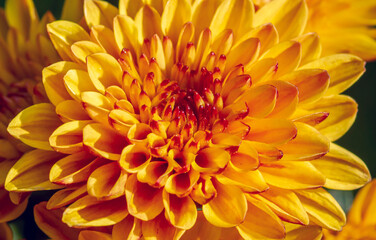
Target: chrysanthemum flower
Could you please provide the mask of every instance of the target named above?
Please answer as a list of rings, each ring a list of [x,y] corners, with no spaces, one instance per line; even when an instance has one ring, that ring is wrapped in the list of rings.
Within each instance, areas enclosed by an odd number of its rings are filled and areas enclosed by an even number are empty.
[[[21,156],[31,148],[8,134],[6,129],[11,119],[15,117],[19,112],[30,105],[42,102],[48,102],[48,99],[43,88],[41,70],[46,66],[57,61],[61,60],[53,46],[48,36],[46,29],[46,24],[54,20],[53,15],[48,11],[40,20],[32,0],[11,0],[6,1],[5,10],[0,8],[0,207],[0,222],[4,222],[12,220],[18,217],[26,208],[28,195],[27,193],[8,192],[4,188],[5,178],[8,171]],[[67,12],[70,5],[75,5],[78,1],[71,1],[67,0],[63,17],[74,20],[75,14],[80,11],[79,5],[75,10]]]
[[[374,27],[376,24],[376,16],[375,12],[376,6],[376,2],[372,0],[363,0],[359,1],[347,0],[332,0],[328,1],[318,0],[306,0],[309,11],[309,15],[305,32],[317,32],[320,36],[323,49],[323,55],[329,55],[335,53],[352,53],[368,61],[376,60],[376,31]],[[270,2],[270,0],[254,0],[255,5],[260,8]],[[271,6],[287,8],[282,6],[277,3],[270,3],[263,11],[268,12]],[[296,11],[297,9],[291,8],[290,11]]]
[[[361,160],[346,150],[332,143],[344,134],[353,123],[358,107],[352,98],[339,94],[353,84],[364,72],[364,61],[350,54],[333,55],[321,58],[321,46],[316,33],[303,34],[308,17],[306,1],[289,1],[292,11],[275,7],[266,14],[261,10],[254,14],[254,6],[251,0],[197,1],[192,5],[186,0],[152,1],[148,4],[120,1],[119,10],[104,1],[86,0],[84,7],[85,18],[91,32],[85,31],[80,25],[67,21],[57,21],[48,25],[48,32],[56,49],[63,60],[43,69],[43,83],[50,103],[36,104],[24,110],[13,119],[8,128],[10,134],[36,149],[26,154],[12,167],[7,176],[5,186],[10,191],[27,191],[62,188],[52,196],[45,208],[64,210],[62,221],[73,227],[88,227],[111,226],[113,239],[123,239],[128,236],[149,239],[193,239],[199,237],[209,239],[229,238],[284,239],[286,223],[306,225],[311,224],[339,231],[345,222],[345,215],[333,197],[321,187],[347,189],[358,188],[370,180],[369,172]],[[109,236],[104,232],[86,231],[82,234]],[[287,0],[276,0],[282,6]]]
[[[343,228],[341,232],[328,231],[328,230],[323,231],[324,235],[324,239],[331,240],[337,239],[338,240],[362,240],[360,239],[375,240],[376,238],[376,218],[375,214],[376,204],[375,200],[376,198],[376,180],[373,180],[360,190],[357,195],[347,216],[348,217],[348,221],[344,228]]]

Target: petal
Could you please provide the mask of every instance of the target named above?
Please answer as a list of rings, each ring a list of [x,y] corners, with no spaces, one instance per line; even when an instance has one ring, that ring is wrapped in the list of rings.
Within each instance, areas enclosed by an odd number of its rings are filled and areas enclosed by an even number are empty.
[[[75,202],[66,209],[63,214],[62,221],[67,224],[71,227],[85,227],[106,226],[110,226],[115,224],[119,222],[125,218],[128,214],[126,206],[125,198],[123,197],[118,198],[106,201],[100,201],[90,196],[85,196]]]
[[[297,128],[293,122],[288,120],[282,119],[255,119],[247,118],[242,121],[246,124],[250,126],[250,130],[249,134],[245,138],[246,140],[261,142],[273,145],[283,144],[288,142],[296,136],[297,132]]]
[[[237,225],[243,222],[246,216],[247,208],[247,201],[244,194],[238,187],[229,185],[223,185],[217,181],[213,181],[214,186],[218,194],[208,203],[203,205],[202,208],[205,218],[212,224],[219,227],[232,227]]]
[[[306,33],[306,34],[298,36],[295,40],[300,42],[302,47],[302,55],[301,64],[305,64],[309,62],[313,61],[317,59],[321,56],[322,47],[321,46],[319,35],[316,33]]]
[[[278,34],[277,30],[274,25],[270,23],[266,23],[255,28],[242,37],[242,39],[245,39],[250,37],[259,39],[260,43],[260,54],[264,53],[265,51],[269,49],[274,45],[278,43]]]
[[[2,222],[1,224],[0,222],[0,235],[4,237],[2,238],[5,240],[12,240],[13,238],[13,234],[11,229],[6,222]]]
[[[315,126],[321,133],[327,137],[332,141],[336,140],[343,136],[349,129],[352,125],[355,120],[358,108],[357,102],[350,97],[343,95],[336,95],[324,97],[318,102],[306,108],[310,113],[323,112],[329,113],[329,115],[326,119]]]
[[[40,229],[50,237],[53,239],[77,239],[78,235],[80,231],[79,229],[72,228],[68,226],[60,220],[63,214],[63,209],[49,210],[46,208],[47,202],[42,202],[34,206],[34,215],[35,221]]]
[[[50,210],[53,209],[58,209],[63,207],[74,202],[82,197],[87,194],[87,188],[86,184],[84,185],[80,185],[68,188],[63,189],[58,191],[53,195],[50,198],[47,203],[47,204],[46,208]]]
[[[259,163],[258,154],[257,150],[253,147],[251,142],[246,140],[243,140],[239,146],[238,150],[237,152],[232,154],[231,157],[231,166],[235,169],[239,171],[251,171],[256,169],[259,167]]]
[[[268,83],[270,84],[277,88],[277,92],[278,92],[275,106],[273,110],[268,116],[268,118],[287,118],[294,113],[297,107],[299,101],[298,96],[300,93],[298,88],[294,85],[290,83],[283,81],[272,81]]]
[[[202,240],[206,239],[215,240],[219,240],[221,235],[221,228],[216,227],[209,223],[205,218],[202,212],[203,211],[198,211],[197,214],[197,219],[195,225],[190,229],[185,232],[181,239],[182,240],[194,240],[202,239]]]
[[[302,203],[305,209],[309,215],[311,220],[318,225],[332,230],[339,231],[343,227],[346,222],[346,218],[345,214],[337,202],[328,192],[321,188],[317,189],[310,189],[300,190],[296,191],[297,195]]]
[[[243,223],[236,227],[240,234],[244,239],[283,239],[285,236],[285,231],[284,226],[282,222],[275,213],[274,214],[266,204],[256,200],[248,198],[248,210],[245,218]]]
[[[145,183],[147,183],[151,186],[156,187],[160,187],[164,186],[171,171],[172,171],[172,167],[168,162],[162,161],[154,161],[149,163],[146,167],[142,169],[138,172],[137,177],[138,181]]]
[[[187,22],[191,20],[191,4],[186,0],[172,0],[167,2],[164,8],[161,18],[161,24],[162,30],[165,36],[169,36],[174,43],[176,43],[182,26]]]
[[[211,22],[215,13],[222,1],[223,0],[204,0],[202,1],[195,1],[193,5],[192,12],[192,20],[193,24],[196,30],[194,35],[198,36],[204,29],[209,28]]]
[[[17,218],[24,212],[26,208],[28,203],[28,199],[25,200],[19,204],[18,205],[13,203],[10,197],[11,197],[9,192],[5,189],[2,187],[0,187],[0,203],[2,207],[0,209],[0,221],[1,223],[11,221]],[[1,235],[1,230],[0,233]]]
[[[192,166],[196,171],[205,172],[216,172],[221,169],[223,169],[230,160],[230,158],[231,158],[229,153],[223,149],[214,147],[211,147],[200,150],[197,154],[195,160],[192,164]]]
[[[83,128],[93,121],[70,121],[59,126],[50,136],[49,141],[51,146],[55,151],[67,154],[71,154],[83,151],[82,134]]]
[[[95,124],[90,124],[83,128],[83,141],[84,145],[90,149],[94,154],[107,159],[112,160],[119,160],[123,149],[128,143],[124,136],[120,135],[109,128],[107,128],[101,124],[93,123]]]
[[[88,115],[94,120],[101,123],[105,126],[110,126],[108,118],[109,113],[113,108],[113,106],[108,98],[102,94],[94,91],[89,91],[87,92],[83,92],[81,95],[82,100],[82,104]]]
[[[235,45],[234,45],[229,53],[226,57],[226,67],[223,73],[227,73],[231,69],[237,65],[242,64],[245,66],[249,65],[258,58],[260,50],[260,40],[256,38],[249,38],[239,43]],[[243,0],[246,1],[248,0]]]
[[[279,216],[282,220],[293,223],[306,225],[310,222],[308,216],[299,199],[294,192],[288,190],[272,187],[271,186],[268,190],[259,194],[255,194],[249,195],[261,201],[270,207],[271,210]]]
[[[140,144],[132,144],[134,145],[129,145],[124,148],[121,154],[121,157],[119,163],[122,168],[128,172],[134,173],[139,171],[147,166],[151,160],[151,156],[148,149],[144,146]]]
[[[339,146],[331,142],[330,151],[326,155],[319,159],[311,161],[312,163],[326,178],[326,182],[324,186],[329,189],[352,190],[359,188],[369,181],[370,181],[371,177],[368,169],[364,162],[354,154]]]
[[[118,16],[118,9],[110,4],[110,3],[103,1],[89,0],[85,0],[84,3],[84,13],[85,19],[89,28],[90,28],[96,25],[103,25],[112,29],[113,19],[117,14]]]
[[[157,11],[149,5],[144,5],[138,12],[135,18],[135,22],[137,26],[139,29],[139,39],[149,39],[155,34],[156,34],[160,37],[162,37],[161,23],[161,17]]]
[[[184,230],[178,229],[176,228],[168,222],[165,218],[163,214],[160,214],[158,217],[152,220],[145,222],[143,222],[142,226],[142,230],[143,236],[145,240],[166,240],[164,239],[178,240],[184,232]]]
[[[81,99],[81,93],[85,92],[86,91],[96,91],[96,89],[93,84],[91,80],[87,71],[75,69],[70,69],[64,76],[64,83],[66,88],[68,92],[75,100],[80,101]]]
[[[266,163],[262,164],[259,169],[267,183],[280,188],[287,189],[301,189],[321,187],[325,184],[325,178],[310,162],[298,161],[300,162],[292,161],[275,161],[277,162]]]
[[[69,70],[74,69],[83,69],[80,65],[72,62],[60,61],[49,66],[43,69],[42,74],[43,80],[43,84],[47,95],[49,99],[56,107],[60,102],[71,99],[71,98],[64,85],[64,76]]]
[[[164,189],[169,193],[177,195],[179,197],[184,197],[188,195],[191,191],[200,177],[199,173],[191,169],[189,172],[175,173],[169,176],[169,178],[168,178]]]
[[[111,234],[96,231],[84,230],[82,231],[81,231],[78,237],[78,240],[90,240],[94,239],[99,240],[112,240]]]
[[[309,238],[309,239],[316,240],[321,240],[323,236],[321,227],[313,225],[303,226],[295,224],[293,224],[285,223],[286,231],[286,240],[301,240]]]
[[[168,219],[173,226],[180,229],[188,229],[192,228],[196,221],[197,213],[196,206],[194,202],[189,196],[187,197],[180,198],[173,194],[170,194],[163,190],[163,201],[165,209],[165,213],[166,219]]]
[[[52,167],[50,171],[49,176],[50,181],[59,184],[69,184],[82,182],[87,180],[92,171],[93,171],[98,167],[104,164],[104,161],[100,159],[95,159],[95,157],[85,151],[80,152],[66,156],[55,163]]]
[[[282,151],[284,155],[282,159],[288,161],[306,160],[310,160],[319,158],[325,155],[329,151],[329,147],[330,141],[323,135],[314,128],[306,124],[298,122],[294,122],[297,129],[297,134],[295,138],[286,144],[279,147],[278,148]]]
[[[318,60],[311,62],[301,67],[301,69],[317,68],[323,69],[327,71],[330,77],[330,82],[329,87],[325,94],[327,96],[331,95],[335,95],[340,93],[344,91],[357,81],[364,72],[365,70],[365,62],[361,59],[353,55],[347,54],[337,54],[318,59]]]
[[[83,15],[83,5],[82,0],[79,1],[75,0],[65,0],[64,3],[60,19],[64,20],[68,20],[74,22],[78,22],[82,19]]]
[[[153,219],[157,216],[162,212],[164,208],[162,196],[162,189],[154,188],[147,184],[138,182],[136,174],[132,174],[128,179],[125,187],[126,189],[126,196],[128,209],[129,213],[139,219],[146,221]]]
[[[135,115],[130,113],[130,112],[122,110],[123,109],[113,109],[109,114],[109,119],[111,126],[112,126],[117,130],[125,134],[127,134],[130,128],[135,124],[139,123],[139,121],[135,116]]]
[[[113,85],[121,86],[123,72],[120,65],[115,58],[110,55],[106,53],[96,53],[87,57],[87,67],[89,75],[93,84],[99,92],[104,93],[106,88]]]
[[[93,39],[95,39],[98,44],[108,53],[116,58],[118,58],[120,51],[117,45],[113,31],[109,28],[106,27],[102,25],[96,25],[91,28],[91,30],[90,34]]]
[[[115,198],[122,196],[125,192],[125,185],[127,178],[128,174],[121,170],[120,165],[116,162],[112,162],[102,166],[93,171],[89,178],[87,182],[87,188],[88,194],[99,199],[107,200]]]
[[[133,56],[135,56],[135,53],[138,53],[141,43],[142,39],[138,39],[138,30],[136,24],[135,24],[133,19],[127,16],[123,15],[119,15],[115,17],[114,22],[114,34],[117,45],[119,49],[127,49],[131,50]]]
[[[86,64],[86,60],[87,56],[88,56],[95,53],[101,53],[105,52],[99,45],[93,42],[89,41],[77,41],[71,46],[71,50],[75,57],[79,60],[82,65]]]
[[[114,225],[112,232],[112,239],[115,240],[122,240],[125,238],[128,240],[137,240],[141,239],[142,232],[141,225],[142,221],[130,215],[127,216],[127,217],[120,222]]]
[[[26,37],[30,35],[30,31],[34,24],[37,24],[38,19],[38,15],[35,7],[33,1],[28,0],[26,1],[13,1],[5,3],[5,11],[6,19],[9,25],[17,30],[23,37],[28,38]]]
[[[51,40],[57,51],[62,59],[67,61],[76,59],[75,57],[70,49],[71,45],[78,41],[90,40],[89,34],[79,25],[75,23],[62,20],[57,21],[52,22],[54,23],[47,24],[47,30],[49,34]]]
[[[235,39],[239,39],[246,33],[252,29],[253,16],[254,10],[253,2],[249,0],[225,0],[219,5],[213,18],[210,25],[210,28],[213,33],[213,37],[215,37],[221,32],[226,29],[230,29],[234,32]]]
[[[26,191],[49,190],[57,189],[61,188],[61,186],[51,183],[48,178],[50,169],[57,160],[63,157],[63,155],[55,152],[46,151],[37,149],[39,150],[33,150],[24,154],[16,163],[10,170],[8,174],[6,179],[5,186],[8,191]]]
[[[55,112],[55,108],[52,104],[43,103],[39,104],[36,104],[24,110],[15,117],[9,124],[7,129],[10,134],[14,137],[20,140],[26,144],[35,148],[47,150],[51,150],[48,139],[52,133],[61,123],[61,122]]]
[[[304,31],[308,18],[308,9],[305,1],[301,0],[295,0],[291,1],[283,0],[276,0],[271,2],[256,12],[254,19],[253,26],[258,26],[262,24],[270,22],[275,25],[278,31],[279,35],[280,41],[284,40],[288,40],[300,35]]]
[[[74,120],[90,120],[90,118],[87,114],[81,103],[77,102],[73,100],[67,100],[62,102],[57,105],[55,110],[61,121],[66,122]]]

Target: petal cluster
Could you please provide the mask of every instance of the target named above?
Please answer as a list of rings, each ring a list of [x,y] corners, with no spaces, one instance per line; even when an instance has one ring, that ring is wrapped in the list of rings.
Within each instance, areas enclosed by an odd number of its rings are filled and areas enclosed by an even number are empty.
[[[136,5],[120,0],[119,9],[104,1],[86,0],[84,4],[85,25],[61,20],[47,24],[48,34],[62,61],[57,61],[42,70],[43,86],[50,102],[36,104],[22,111],[12,120],[7,129],[12,136],[35,149],[23,155],[9,171],[4,181],[6,190],[21,192],[59,189],[48,202],[37,205],[34,210],[38,224],[50,235],[63,234],[79,235],[73,228],[56,232],[56,228],[67,228],[60,221],[50,223],[49,219],[60,219],[70,227],[99,229],[81,231],[78,238],[121,239],[125,236],[148,239],[192,239],[210,235],[210,240],[230,237],[249,239],[284,239],[287,228],[299,225],[313,225],[318,229],[340,230],[345,223],[345,215],[335,199],[321,187],[350,190],[360,187],[370,180],[368,169],[359,158],[333,143],[349,129],[355,118],[358,106],[352,98],[340,94],[353,84],[364,72],[364,60],[350,54],[340,54],[321,57],[321,46],[317,33],[304,33],[308,17],[308,9],[305,1],[294,1],[289,12],[279,6],[287,6],[287,0],[276,0],[256,12],[251,0],[199,1],[192,4],[186,0],[153,1]]]

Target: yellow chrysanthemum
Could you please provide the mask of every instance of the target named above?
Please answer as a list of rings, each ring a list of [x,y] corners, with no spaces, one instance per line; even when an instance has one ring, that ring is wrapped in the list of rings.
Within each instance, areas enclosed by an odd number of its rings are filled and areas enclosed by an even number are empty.
[[[306,0],[309,11],[309,15],[305,32],[317,32],[320,36],[323,49],[323,55],[328,55],[336,53],[349,53],[357,55],[367,61],[371,61],[376,59],[376,31],[374,27],[376,24],[376,2],[373,0],[362,0],[358,1],[348,0],[332,0],[328,1],[322,0]],[[258,9],[272,1],[270,0],[253,0]],[[263,11],[267,12],[271,4],[269,4]],[[298,10],[291,8],[292,12]]]
[[[376,200],[376,180],[373,180],[360,190],[357,195],[347,216],[348,217],[348,221],[344,228],[343,228],[341,232],[337,232],[325,230],[323,231],[324,235],[324,239],[329,240],[376,240],[376,214],[375,216],[376,205],[375,198]]]
[[[112,226],[112,234],[87,230],[80,233],[81,238],[98,235],[120,239],[129,236],[151,239],[192,239],[205,236],[215,239],[243,238],[248,239],[281,239],[285,237],[285,224],[315,225],[339,231],[345,222],[345,215],[333,197],[322,188],[347,189],[358,188],[370,180],[369,172],[361,160],[346,150],[332,143],[344,134],[353,123],[358,108],[353,99],[339,94],[353,84],[364,72],[364,60],[352,55],[342,54],[320,58],[321,46],[316,33],[303,34],[309,14],[305,1],[276,0],[267,13],[261,10],[255,13],[252,0],[196,1],[192,4],[187,0],[151,1],[147,4],[121,0],[118,9],[104,1],[85,0],[84,13],[90,33],[71,21],[57,21],[48,25],[48,33],[62,60],[43,69],[43,84],[50,102],[32,105],[16,116],[8,126],[8,133],[37,149],[25,154],[10,170],[5,181],[6,190],[19,192],[63,188],[51,197],[48,203],[36,208],[42,215],[36,217],[43,229],[50,229],[51,222],[40,221],[45,209],[64,210],[62,221],[73,227],[89,227]]]
[[[44,67],[61,60],[49,39],[46,29],[46,24],[55,20],[53,16],[49,11],[40,20],[32,0],[10,0],[6,1],[5,10],[0,9],[0,207],[0,222],[4,222],[12,220],[16,218],[23,212],[26,207],[29,194],[25,193],[9,192],[4,189],[5,178],[8,171],[13,165],[23,154],[32,148],[15,139],[8,134],[6,129],[11,119],[15,117],[21,110],[33,104],[48,101],[41,81],[42,77],[41,72]],[[77,11],[69,11],[69,14],[63,12],[63,17],[73,19],[75,12],[79,11],[80,7],[78,4]],[[69,5],[75,5],[80,2],[66,1],[65,9],[69,8]]]

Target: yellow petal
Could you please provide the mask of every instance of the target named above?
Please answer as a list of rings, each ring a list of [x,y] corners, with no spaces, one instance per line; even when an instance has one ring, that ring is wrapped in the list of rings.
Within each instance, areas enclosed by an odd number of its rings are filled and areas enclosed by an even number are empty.
[[[226,57],[226,67],[224,71],[224,75],[225,74],[231,69],[237,65],[242,64],[245,66],[247,66],[251,64],[258,58],[260,50],[260,40],[256,38],[249,38],[239,43],[235,45],[234,45],[229,53]]]
[[[163,201],[165,209],[165,215],[172,225],[180,229],[188,229],[192,228],[196,221],[197,213],[196,206],[194,202],[189,196],[180,198],[173,194],[170,194],[163,190]]]
[[[70,69],[64,76],[64,83],[66,88],[68,92],[72,97],[73,98],[79,101],[81,100],[81,93],[87,91],[95,91],[96,89],[93,84],[91,80],[87,71],[75,69]]]
[[[81,231],[78,237],[78,240],[90,240],[94,239],[99,240],[112,240],[111,234],[95,231],[88,230],[84,230],[82,231]]]
[[[319,159],[311,161],[312,163],[326,178],[326,182],[324,186],[331,189],[349,190],[353,190],[359,188],[369,181],[371,177],[368,169],[364,162],[354,154],[339,146],[331,142],[330,151],[323,157]]]
[[[265,51],[269,49],[274,45],[278,43],[278,34],[277,30],[274,25],[270,23],[267,23],[254,28],[246,34],[244,35],[240,41],[247,38],[256,38],[260,40],[260,54],[264,53]]]
[[[102,25],[96,25],[91,28],[91,30],[90,34],[92,38],[96,40],[99,45],[108,53],[116,58],[118,58],[120,51],[116,43],[115,36],[112,30]]]
[[[82,135],[83,128],[93,121],[70,121],[59,126],[51,135],[49,139],[50,145],[55,151],[67,154],[71,154],[79,152],[83,150]]]
[[[300,35],[304,31],[308,18],[308,8],[305,1],[301,0],[295,0],[291,1],[285,0],[275,0],[266,5],[255,13],[254,19],[253,26],[258,26],[262,24],[270,22],[275,25],[278,31],[279,35],[280,41],[292,39],[292,38]]]
[[[140,144],[136,144],[132,145],[129,145],[124,148],[121,154],[121,157],[119,163],[122,168],[128,172],[134,173],[144,168],[148,165],[151,160],[151,156],[148,149],[144,146]]]
[[[83,69],[83,67],[75,63],[71,62],[62,61],[53,64],[43,69],[42,74],[43,80],[43,84],[47,95],[49,99],[56,107],[60,102],[71,99],[71,98],[64,85],[64,76],[69,70],[74,69]]]
[[[165,36],[169,36],[174,43],[176,43],[180,32],[181,26],[187,22],[191,20],[191,4],[186,0],[171,0],[166,3],[163,13],[161,17],[161,24],[162,30]]]
[[[42,202],[34,206],[34,215],[35,221],[40,229],[50,237],[53,239],[77,239],[78,235],[80,231],[79,229],[71,228],[61,221],[61,218],[63,214],[63,209],[49,210],[46,208],[47,202]]]
[[[354,224],[358,224],[365,225],[374,226],[375,222],[376,222],[375,215],[373,214],[376,208],[376,203],[372,200],[375,199],[376,187],[376,181],[372,179],[372,181],[359,191],[348,214],[348,219],[349,223]]]
[[[164,208],[162,196],[162,189],[154,188],[144,183],[138,182],[136,174],[132,174],[128,179],[125,187],[128,210],[130,214],[144,221],[148,221],[155,218],[157,216],[162,212]]]
[[[141,239],[142,232],[141,225],[142,221],[130,215],[127,216],[127,217],[120,222],[114,225],[112,232],[112,239],[115,240],[122,240],[125,238],[128,240],[137,240]]]
[[[49,190],[61,188],[61,186],[51,183],[48,178],[50,169],[57,160],[63,157],[63,155],[58,153],[48,151],[40,150],[32,150],[32,151],[25,153],[14,165],[10,170],[8,174],[5,182],[5,186],[8,191],[26,191]]]
[[[106,53],[96,53],[87,57],[87,67],[89,75],[93,84],[97,89],[100,93],[104,93],[106,88],[113,85],[121,86],[123,72],[120,65],[115,58],[110,55]]]
[[[5,9],[6,19],[9,25],[10,26],[15,28],[25,39],[29,36],[30,30],[32,26],[37,24],[38,19],[38,15],[36,9],[32,0],[21,1],[19,0],[13,1],[7,1],[5,5]]]
[[[138,172],[137,177],[138,181],[145,183],[147,183],[151,186],[155,187],[159,187],[164,186],[170,173],[172,170],[172,165],[165,161],[154,161],[149,163],[146,167],[142,169]]]
[[[68,188],[63,189],[58,191],[53,195],[52,195],[47,203],[47,204],[46,208],[50,210],[53,209],[58,209],[63,207],[77,200],[87,194],[87,187],[84,183],[84,185],[80,185]]]
[[[261,201],[270,207],[272,211],[276,213],[279,217],[285,221],[297,224],[302,224],[306,225],[310,222],[308,216],[299,199],[294,192],[288,190],[272,187],[271,186],[268,190],[259,194],[251,194],[251,196]]]
[[[58,104],[55,109],[56,113],[63,122],[66,122],[74,120],[90,120],[90,118],[87,114],[81,103],[74,100],[67,100]]]
[[[127,15],[132,18],[134,18],[136,14],[139,10],[144,4],[143,0],[119,0],[119,13],[122,15]],[[152,1],[155,2],[157,1]]]
[[[198,211],[197,214],[197,219],[195,225],[190,229],[185,232],[181,239],[182,240],[198,240],[202,239],[202,240],[206,239],[215,240],[219,240],[221,235],[221,228],[216,227],[209,223],[205,218],[202,212],[203,211]]]
[[[312,189],[298,190],[296,192],[305,209],[309,215],[312,221],[320,226],[333,230],[338,231],[343,227],[346,222],[346,217],[343,211],[340,206],[334,198],[325,190],[321,188],[316,189]]]
[[[118,9],[109,3],[105,1],[89,0],[85,0],[84,3],[84,11],[85,19],[89,28],[90,28],[96,25],[103,25],[107,27],[112,28],[113,23],[113,19],[117,14],[118,16]]]
[[[275,106],[273,110],[268,116],[268,118],[287,118],[292,115],[295,111],[297,107],[298,101],[298,96],[299,92],[298,88],[294,85],[290,83],[283,81],[271,81],[270,84],[277,88],[278,93]]]
[[[206,148],[201,150],[198,152],[194,163],[193,161],[192,166],[196,171],[205,172],[216,172],[221,169],[223,169],[230,160],[230,154],[226,151],[220,148],[210,147],[211,148]]]
[[[295,138],[286,144],[279,147],[279,149],[283,152],[284,156],[283,155],[283,160],[310,160],[319,158],[325,155],[329,150],[329,146],[330,142],[327,138],[314,128],[306,124],[298,122],[294,122],[297,129],[297,134]]]
[[[52,167],[50,171],[49,176],[50,181],[55,183],[62,184],[68,184],[81,182],[87,180],[92,171],[93,171],[104,163],[104,161],[99,159],[95,159],[95,157],[85,151],[80,152],[66,156],[55,163]]]
[[[340,93],[344,91],[356,82],[365,71],[365,62],[361,59],[353,55],[347,54],[337,54],[318,59],[318,60],[311,62],[301,67],[301,69],[317,68],[323,69],[327,71],[330,77],[330,82],[329,87],[325,94],[326,95],[335,95]]]
[[[86,57],[92,54],[97,53],[101,53],[105,52],[99,45],[93,42],[89,41],[77,41],[71,46],[71,50],[75,57],[79,60],[81,64],[86,64]]]
[[[99,199],[104,199],[106,200],[116,198],[122,196],[125,192],[124,188],[127,178],[128,174],[122,170],[117,162],[113,162],[108,164],[107,164],[97,168],[96,170],[92,172],[87,182],[87,188],[88,194]]]
[[[168,222],[164,216],[164,214],[161,214],[151,221],[143,222],[142,226],[142,230],[143,236],[145,240],[163,240],[167,239],[176,240],[180,239],[180,238],[184,232],[184,230],[178,229],[176,228]]]
[[[246,216],[247,208],[247,201],[245,196],[241,190],[238,187],[229,185],[223,185],[217,181],[213,181],[213,184],[218,194],[208,203],[203,205],[202,208],[206,219],[212,224],[219,227],[233,227],[243,222]]]
[[[205,28],[209,28],[210,24],[215,13],[218,8],[218,6],[224,1],[222,0],[205,0],[201,1],[195,1],[193,5],[192,12],[192,21],[194,25],[196,30],[195,34],[198,38],[198,36]]]
[[[66,209],[63,214],[62,221],[70,226],[80,227],[95,226],[108,226],[113,225],[119,222],[125,218],[128,214],[126,206],[126,202],[124,197],[122,197],[106,201],[100,201],[90,196],[85,196],[75,202]]]
[[[75,57],[70,49],[71,45],[78,41],[90,40],[89,34],[79,25],[75,23],[63,20],[59,20],[54,22],[47,25],[47,30],[49,34],[50,38],[56,49],[62,59],[67,61],[75,59]]]
[[[114,33],[116,42],[119,49],[123,50],[124,48],[127,49],[131,50],[133,56],[138,53],[142,39],[138,39],[138,30],[136,24],[135,24],[133,19],[127,16],[123,15],[119,15],[115,17],[114,22]]]
[[[245,218],[243,223],[236,227],[240,234],[244,239],[283,239],[285,235],[285,230],[282,222],[270,209],[266,204],[256,200],[248,198],[248,210]]]
[[[329,116],[323,121],[315,126],[321,133],[327,137],[332,141],[336,140],[343,136],[349,129],[352,125],[355,120],[358,106],[356,102],[350,97],[343,95],[336,95],[324,97],[318,102],[306,107],[306,108],[310,113],[325,112],[329,113]]]
[[[8,126],[8,132],[13,136],[28,145],[40,149],[51,150],[48,139],[52,133],[61,123],[58,117],[55,112],[55,108],[52,104],[42,103],[31,106],[20,113],[12,120]]]
[[[2,207],[1,206],[0,213],[0,221],[1,223],[11,221],[19,217],[25,210],[27,206],[28,202],[28,198],[19,204],[18,205],[13,203],[11,199],[10,193],[3,187],[0,187],[0,203]],[[1,230],[0,233],[1,235]]]
[[[286,231],[286,240],[300,240],[307,239],[309,236],[309,239],[314,240],[321,240],[323,236],[321,227],[315,225],[301,226],[301,225],[285,223]]]
[[[313,61],[319,58],[321,54],[322,49],[319,36],[317,33],[306,33],[306,34],[298,36],[295,40],[299,41],[301,43],[302,49],[302,55],[301,64],[305,64],[309,62]]]
[[[140,9],[135,17],[135,23],[138,27],[139,29],[139,39],[149,39],[155,34],[156,34],[160,37],[162,37],[161,23],[161,18],[159,14],[155,9],[148,5],[145,5]]]
[[[325,183],[325,178],[311,163],[302,161],[298,162],[286,161],[275,161],[277,162],[264,163],[259,169],[267,183],[280,188],[287,189],[300,189],[322,187]]]
[[[249,0],[225,0],[218,7],[210,25],[210,28],[213,33],[214,38],[221,32],[226,29],[230,29],[233,31],[235,39],[239,39],[246,33],[252,29],[253,16],[254,10],[253,2]]]
[[[175,173],[169,176],[169,178],[168,178],[164,189],[169,193],[177,195],[179,197],[184,197],[188,195],[198,180],[200,176],[199,173],[191,169],[189,172]]]
[[[80,1],[74,0],[65,0],[64,3],[60,19],[64,20],[68,20],[74,22],[78,22],[82,19],[83,15],[83,0],[78,0]]]
[[[109,111],[113,109],[113,105],[107,97],[102,94],[95,91],[88,91],[81,94],[82,104],[88,115],[94,120],[103,124],[103,126],[110,126],[108,118]]]
[[[107,128],[101,124],[93,123],[95,124],[90,124],[86,126],[83,130],[83,141],[84,145],[90,149],[95,155],[111,160],[119,160],[123,148],[127,145],[127,141],[124,136],[120,135],[116,132],[109,128]]]

